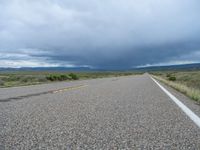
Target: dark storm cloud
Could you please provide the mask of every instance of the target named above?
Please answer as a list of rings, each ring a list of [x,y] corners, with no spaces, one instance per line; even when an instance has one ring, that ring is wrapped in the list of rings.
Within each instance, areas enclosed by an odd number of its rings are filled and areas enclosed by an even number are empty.
[[[197,0],[139,0],[84,0],[86,1],[77,0],[73,1],[69,0],[32,0],[28,1],[24,0],[12,0],[0,1],[0,46],[1,64],[9,66],[42,66],[88,66],[104,68],[129,68],[135,66],[140,66],[148,64],[192,62],[200,61],[200,56],[196,55],[200,50],[200,2]]]

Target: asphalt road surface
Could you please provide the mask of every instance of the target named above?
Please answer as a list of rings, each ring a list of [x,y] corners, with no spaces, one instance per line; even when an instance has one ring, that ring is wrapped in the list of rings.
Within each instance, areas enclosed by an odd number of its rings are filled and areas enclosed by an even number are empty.
[[[173,102],[147,74],[135,76],[110,78],[58,83],[14,88],[10,88],[0,89],[0,149],[7,149],[9,150],[22,149],[26,150],[31,149],[46,149],[50,150],[63,149],[120,149],[164,149],[168,150],[173,149],[200,150],[200,128]],[[200,117],[200,106],[186,97],[170,88],[165,87],[171,92]]]

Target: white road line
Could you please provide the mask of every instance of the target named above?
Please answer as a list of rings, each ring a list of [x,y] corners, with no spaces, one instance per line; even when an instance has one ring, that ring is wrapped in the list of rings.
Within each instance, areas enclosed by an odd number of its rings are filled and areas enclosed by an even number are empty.
[[[164,92],[177,104],[188,117],[200,128],[200,118],[193,112],[185,105],[173,95],[161,85],[153,78],[151,76],[151,78]]]

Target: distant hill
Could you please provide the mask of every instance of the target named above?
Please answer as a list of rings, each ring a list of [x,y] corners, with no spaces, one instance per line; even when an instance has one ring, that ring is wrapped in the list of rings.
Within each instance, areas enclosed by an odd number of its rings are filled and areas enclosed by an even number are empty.
[[[178,70],[185,70],[183,71],[192,70],[200,70],[200,63],[197,63],[193,64],[188,64],[180,65],[162,66],[157,66],[147,67],[137,68],[133,68],[127,69],[129,68],[123,69],[95,69],[87,67],[69,67],[71,68],[65,67],[33,67],[15,68],[0,68],[0,72],[4,72],[21,71],[56,71],[60,72],[65,71],[88,71],[86,72],[95,71],[138,71],[142,72],[153,71],[157,71]]]
[[[156,66],[148,67],[136,68],[133,70],[144,71],[162,71],[173,70],[171,71],[176,70],[185,71],[196,70],[200,70],[200,63],[196,63],[194,64],[190,64],[178,65],[162,66]]]

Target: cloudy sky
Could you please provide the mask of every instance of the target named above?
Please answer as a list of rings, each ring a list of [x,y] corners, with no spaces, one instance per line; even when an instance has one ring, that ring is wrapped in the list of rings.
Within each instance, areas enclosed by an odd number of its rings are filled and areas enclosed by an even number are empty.
[[[68,67],[79,66],[87,66],[95,68],[128,68],[142,66],[173,64],[193,63],[200,62],[200,0],[0,0],[0,67],[31,67],[64,66]]]

